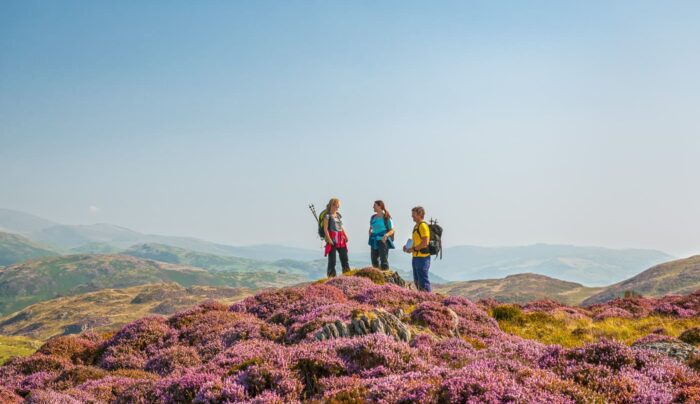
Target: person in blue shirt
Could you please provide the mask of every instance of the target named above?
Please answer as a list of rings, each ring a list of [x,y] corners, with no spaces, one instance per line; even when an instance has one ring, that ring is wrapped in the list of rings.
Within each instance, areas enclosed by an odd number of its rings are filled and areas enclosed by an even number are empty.
[[[383,201],[379,200],[374,202],[373,208],[375,213],[370,219],[369,240],[369,244],[371,247],[371,256],[372,266],[384,270],[389,270],[388,255],[389,249],[395,248],[393,241],[394,229],[391,217]]]

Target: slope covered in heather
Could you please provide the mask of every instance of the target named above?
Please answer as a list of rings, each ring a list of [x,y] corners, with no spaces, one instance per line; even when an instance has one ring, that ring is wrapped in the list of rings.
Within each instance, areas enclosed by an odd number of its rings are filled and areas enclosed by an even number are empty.
[[[196,285],[258,288],[279,287],[302,282],[305,278],[297,275],[262,272],[255,273],[212,272],[199,268],[182,265],[170,264],[123,255],[99,255],[80,254],[74,255],[36,259],[0,269],[0,314],[5,315],[38,302],[64,296],[74,295],[109,288],[119,288],[163,282],[174,282],[185,287]]]
[[[580,284],[561,280],[537,274],[526,273],[522,274],[510,275],[501,279],[489,279],[459,282],[452,282],[435,286],[435,291],[452,296],[462,296],[472,300],[489,299],[494,299],[501,302],[524,303],[537,300],[550,299],[569,305],[576,305],[581,303],[584,299],[601,290],[601,288],[586,287]]]
[[[58,255],[59,254],[48,247],[40,245],[21,236],[15,234],[0,232],[0,267],[35,258]]]
[[[388,282],[386,275],[370,269],[356,272],[356,276],[344,276],[320,283],[260,293],[230,306],[211,302],[167,317],[147,317],[129,324],[111,336],[90,334],[53,338],[30,357],[13,359],[0,369],[0,396],[7,402],[68,402],[72,400],[106,402],[235,402],[276,403],[301,401],[340,402],[541,402],[564,403],[587,402],[697,402],[700,398],[700,376],[685,363],[643,346],[633,347],[605,340],[570,349],[552,346],[505,333],[485,309],[464,298],[412,291]],[[697,302],[700,293],[688,298]]]
[[[587,305],[606,302],[622,296],[627,292],[653,297],[673,294],[686,295],[700,288],[700,254],[685,259],[675,260],[654,266],[631,278],[605,288],[600,292],[586,299],[582,304]]]

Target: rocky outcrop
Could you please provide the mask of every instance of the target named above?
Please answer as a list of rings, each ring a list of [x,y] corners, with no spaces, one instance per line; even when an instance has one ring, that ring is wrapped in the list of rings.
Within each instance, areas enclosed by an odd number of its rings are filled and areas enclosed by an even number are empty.
[[[408,342],[411,337],[411,332],[408,326],[405,324],[394,315],[382,309],[373,309],[369,311],[358,311],[354,312],[351,321],[346,323],[339,320],[326,324],[315,335],[315,340],[324,340],[345,337],[359,336],[373,334],[385,334],[392,337],[398,341]]]
[[[632,345],[633,348],[638,349],[645,349],[655,351],[683,362],[694,356],[700,355],[700,350],[692,345],[679,341],[656,341],[654,342],[636,343]]]

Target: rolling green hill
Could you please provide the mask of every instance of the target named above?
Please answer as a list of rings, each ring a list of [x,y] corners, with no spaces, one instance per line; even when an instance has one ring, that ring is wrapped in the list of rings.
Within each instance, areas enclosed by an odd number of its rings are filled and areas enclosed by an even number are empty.
[[[0,335],[0,365],[1,365],[14,356],[27,356],[33,353],[42,345],[42,341],[29,338],[22,336],[14,336]]]
[[[579,305],[583,300],[601,290],[603,288],[590,288],[577,283],[564,281],[537,274],[526,273],[522,274],[511,275],[501,279],[490,279],[459,282],[453,282],[435,286],[434,291],[449,295],[466,297],[471,300],[491,298],[503,303],[525,303],[536,300],[549,299],[569,305]]]
[[[58,253],[45,246],[40,245],[21,236],[4,232],[0,232],[0,266],[10,265],[19,262],[36,258],[50,256],[56,256]]]
[[[203,286],[194,286],[186,288],[174,283],[163,283],[137,286],[120,289],[107,289],[44,301],[36,303],[10,315],[0,319],[0,335],[18,336],[41,340],[45,340],[55,335],[74,334],[89,330],[96,331],[104,331],[116,329],[122,325],[142,317],[153,314],[166,315],[194,306],[204,301],[211,299],[230,304],[253,294],[253,290],[245,288],[238,288]]]
[[[684,259],[676,260],[657,265],[631,278],[605,288],[600,292],[590,297],[583,302],[584,305],[603,303],[622,296],[627,292],[632,292],[649,297],[655,297],[672,294],[681,295],[689,294],[700,288],[700,255]]]
[[[277,287],[303,282],[305,278],[297,275],[266,272],[215,272],[183,265],[165,263],[122,255],[101,255],[80,254],[56,257],[42,258],[13,265],[0,269],[0,315],[4,315],[41,301],[108,288],[120,288],[162,282],[174,282],[186,287],[197,285],[258,288]]]
[[[145,243],[133,246],[121,252],[122,254],[141,258],[176,264],[183,264],[215,271],[252,272],[279,272],[294,273],[307,276],[312,268],[308,263],[290,260],[284,260],[277,262],[262,261],[244,258],[211,254],[199,252],[157,243]]]

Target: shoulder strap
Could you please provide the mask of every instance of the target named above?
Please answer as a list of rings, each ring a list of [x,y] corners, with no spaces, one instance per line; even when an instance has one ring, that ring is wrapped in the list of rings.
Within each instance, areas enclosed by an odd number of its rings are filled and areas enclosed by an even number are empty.
[[[414,232],[416,232],[418,233],[421,238],[422,236],[420,232],[420,225],[426,222],[424,221],[419,222],[421,223],[416,224],[416,226],[414,228]]]

